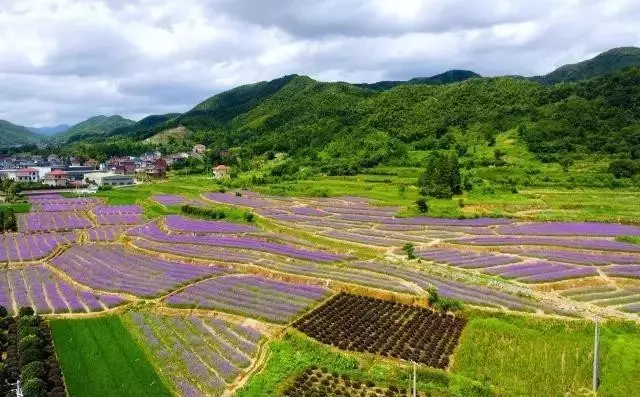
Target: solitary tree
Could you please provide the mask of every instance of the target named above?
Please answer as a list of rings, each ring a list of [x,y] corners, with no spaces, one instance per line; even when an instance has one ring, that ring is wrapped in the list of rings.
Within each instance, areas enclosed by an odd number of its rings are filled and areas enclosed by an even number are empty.
[[[407,243],[402,247],[403,251],[407,254],[407,258],[410,260],[415,259],[414,250],[415,248],[413,244],[411,243]]]

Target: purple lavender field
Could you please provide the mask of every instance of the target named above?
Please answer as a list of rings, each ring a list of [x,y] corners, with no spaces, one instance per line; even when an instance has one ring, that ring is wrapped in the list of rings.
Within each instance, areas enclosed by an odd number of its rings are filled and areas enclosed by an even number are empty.
[[[444,263],[463,268],[483,268],[508,264],[518,262],[520,258],[513,256],[489,253],[484,253],[467,250],[463,250],[444,248],[430,248],[426,249],[422,249],[416,252],[416,256],[439,263]]]
[[[253,232],[258,230],[251,226],[222,221],[212,221],[193,219],[178,215],[169,215],[165,217],[164,222],[168,229],[173,232],[186,233],[225,233],[232,234]]]
[[[15,269],[5,270],[0,270],[0,304],[6,307],[11,311],[15,311],[11,302],[11,296],[18,307],[31,306],[39,313],[43,314],[56,313],[80,313],[101,311],[124,304],[127,301],[117,295],[96,293],[73,286],[56,275],[47,267],[40,265],[27,267],[22,270]]]
[[[86,230],[87,235],[89,241],[94,242],[114,242],[127,230],[127,226],[102,226],[100,227],[94,227]]]
[[[19,214],[18,219],[18,230],[21,232],[38,232],[61,231],[90,228],[92,225],[88,219],[79,213],[75,212],[34,212],[25,214]]]
[[[165,300],[169,306],[190,308],[211,309],[282,324],[288,322],[317,302],[330,294],[326,288],[315,286],[291,284],[268,279],[259,276],[249,275],[241,275],[239,276],[227,276],[209,280],[190,286],[176,294],[170,296]]]
[[[0,262],[19,262],[39,260],[51,254],[57,247],[67,244],[75,243],[77,240],[75,233],[56,233],[34,234],[17,234],[10,234],[0,235]]]
[[[530,223],[496,227],[497,234],[510,235],[529,235],[558,236],[570,235],[581,236],[603,236],[614,237],[620,235],[632,235],[636,236],[640,235],[640,227],[617,224],[590,222],[542,222],[538,223]]]
[[[98,290],[125,293],[141,297],[153,297],[165,294],[174,289],[207,277],[224,274],[228,271],[216,266],[201,266],[163,260],[149,256],[132,254],[125,251],[122,246],[115,245],[109,246],[95,245],[97,246],[78,246],[74,247],[52,260],[53,264],[72,278],[82,284]]]
[[[291,245],[272,242],[256,238],[232,236],[200,235],[182,235],[168,234],[163,231],[154,223],[149,223],[142,226],[132,229],[127,232],[128,235],[139,237],[158,242],[186,244],[196,244],[267,252],[273,254],[292,257],[311,261],[328,262],[343,260],[346,256],[335,253],[301,248]]]
[[[195,390],[203,390],[209,395],[218,395],[244,371],[249,367],[258,353],[259,345],[263,338],[258,330],[216,318],[207,318],[192,316],[164,316],[147,313],[129,312],[126,318],[133,330],[140,335],[140,339],[146,344],[163,372],[171,374],[173,385],[183,395],[189,395]]]

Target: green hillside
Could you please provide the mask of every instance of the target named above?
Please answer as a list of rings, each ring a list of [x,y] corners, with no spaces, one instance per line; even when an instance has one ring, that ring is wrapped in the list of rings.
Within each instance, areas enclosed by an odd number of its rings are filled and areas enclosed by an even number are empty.
[[[594,77],[631,66],[640,66],[640,48],[634,47],[619,47],[602,53],[591,59],[574,64],[565,65],[546,75],[532,78],[534,80],[546,84],[553,84],[563,82],[573,82]]]
[[[92,117],[71,127],[63,133],[56,136],[56,140],[73,142],[93,137],[97,135],[103,135],[117,128],[135,124],[133,120],[126,119],[118,115],[110,116],[105,116],[101,115]]]
[[[42,137],[25,127],[16,125],[4,120],[0,120],[0,147],[5,146],[10,146],[32,144],[40,142]]]

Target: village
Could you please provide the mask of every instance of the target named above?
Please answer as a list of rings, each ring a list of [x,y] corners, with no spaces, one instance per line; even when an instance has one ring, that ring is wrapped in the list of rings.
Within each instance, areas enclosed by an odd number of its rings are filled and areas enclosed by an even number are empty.
[[[103,162],[92,159],[81,161],[74,157],[64,159],[55,154],[51,154],[46,157],[39,155],[26,154],[7,156],[0,155],[0,180],[10,180],[23,183],[35,184],[40,183],[55,189],[74,188],[92,188],[127,186],[166,178],[168,170],[183,164],[190,158],[204,158],[207,149],[205,145],[196,144],[190,153],[186,152],[164,155],[158,151],[145,153],[139,156],[131,156],[113,157]],[[216,164],[211,170],[212,179],[220,179],[229,177],[230,167],[222,164]]]

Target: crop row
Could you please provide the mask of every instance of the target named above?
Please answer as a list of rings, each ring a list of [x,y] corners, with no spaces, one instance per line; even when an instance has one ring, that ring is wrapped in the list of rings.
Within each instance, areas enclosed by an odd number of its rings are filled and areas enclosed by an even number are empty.
[[[12,312],[16,312],[20,307],[32,307],[40,314],[57,313],[79,313],[99,311],[118,306],[126,302],[116,295],[96,294],[75,287],[53,274],[51,270],[43,266],[31,266],[22,270],[14,269],[0,270],[0,304]]]
[[[456,346],[465,323],[464,319],[422,308],[372,298],[345,294],[339,294],[323,305],[294,323],[295,328],[322,342],[342,349],[379,354],[440,368],[448,368],[449,358]]]
[[[103,215],[96,215],[95,217],[99,225],[113,226],[114,225],[135,225],[143,223],[143,219],[141,215],[137,214],[105,214]]]
[[[89,241],[96,242],[112,242],[117,240],[121,234],[125,233],[126,227],[120,226],[103,226],[101,227],[94,227],[86,230]]]
[[[92,226],[90,220],[78,213],[72,212],[33,212],[25,214],[19,214],[18,221],[18,230],[22,232],[38,232],[61,231],[66,231],[76,229],[90,228]]]
[[[640,255],[623,255],[606,252],[597,253],[588,251],[551,248],[528,248],[506,247],[501,249],[502,252],[524,256],[546,259],[554,261],[565,262],[586,265],[630,264],[640,264]]]
[[[512,256],[489,253],[480,253],[472,251],[453,249],[436,248],[422,249],[415,254],[422,258],[439,263],[444,263],[463,268],[479,268],[503,265],[518,262],[519,258]]]
[[[278,202],[274,200],[267,199],[258,197],[245,197],[248,195],[238,195],[222,193],[208,193],[203,196],[209,200],[221,203],[253,208],[261,208],[277,206]]]
[[[72,278],[80,283],[99,290],[126,293],[142,297],[152,297],[164,294],[180,286],[214,275],[224,274],[225,270],[219,267],[211,266],[198,266],[184,263],[172,262],[148,256],[132,254],[125,251],[122,246],[96,246],[75,246],[52,260],[53,264]]]
[[[85,211],[100,203],[100,200],[96,198],[66,198],[59,196],[47,196],[45,197],[31,196],[28,201],[32,204],[32,211],[41,212],[53,212],[76,211]]]
[[[322,287],[286,283],[251,275],[241,275],[239,276],[226,276],[201,282],[190,286],[166,299],[168,305],[176,307],[184,307],[217,310],[277,323],[286,323],[316,302],[328,295],[329,291]]]
[[[592,250],[630,252],[640,252],[640,245],[633,244],[601,239],[589,239],[585,238],[579,239],[571,239],[552,237],[544,237],[534,236],[526,237],[504,236],[479,236],[475,237],[470,237],[451,240],[449,242],[456,244],[479,246],[502,246],[513,245],[521,246],[525,245],[542,246],[549,246],[573,248]]]
[[[522,282],[531,283],[549,282],[567,279],[589,277],[598,275],[597,270],[593,267],[574,265],[562,263],[538,260],[536,261],[526,262],[483,269],[485,273],[496,275],[506,278],[515,278]]]
[[[141,215],[144,211],[142,207],[138,205],[112,205],[108,206],[104,205],[100,205],[92,208],[92,212],[96,215]]]
[[[497,307],[505,307],[514,310],[533,312],[539,309],[543,309],[540,305],[533,301],[487,287],[478,285],[466,284],[462,282],[447,279],[415,269],[403,267],[397,267],[380,263],[372,262],[357,262],[350,265],[354,267],[391,275],[405,280],[414,283],[425,290],[431,287],[437,288],[439,294],[448,298],[460,300],[472,304],[480,306]]]
[[[629,287],[619,288],[607,285],[594,287],[590,286],[574,288],[561,292],[561,295],[578,302],[589,302],[599,306],[605,306],[609,307],[614,306],[620,310],[635,313],[640,313],[640,287]]]
[[[161,372],[171,379],[175,387],[182,396],[201,395],[220,395],[223,391],[241,372],[249,367],[258,350],[258,344],[262,337],[258,331],[237,324],[226,322],[216,318],[185,317],[146,315],[130,312],[129,317],[161,368]]]
[[[128,231],[129,235],[140,237],[153,241],[169,243],[194,244],[262,251],[280,255],[320,262],[328,262],[346,259],[345,255],[316,250],[304,249],[289,245],[271,242],[255,238],[247,237],[204,235],[182,235],[168,234],[164,232],[154,223],[150,223]]]
[[[24,234],[10,234],[0,235],[0,262],[17,262],[38,260],[44,258],[60,245],[69,244],[77,241],[75,233],[48,233],[46,234],[38,234],[34,235]]]
[[[177,215],[170,215],[164,218],[164,222],[168,229],[173,232],[186,233],[230,233],[228,234],[253,232],[257,230],[251,226],[221,221],[208,221],[188,218]]]

